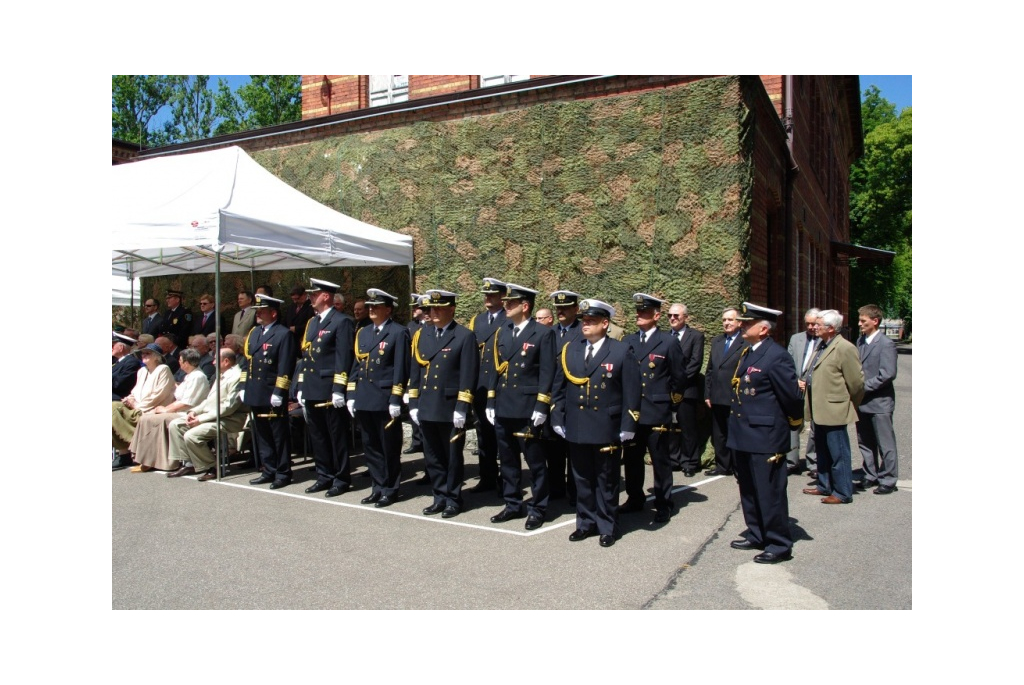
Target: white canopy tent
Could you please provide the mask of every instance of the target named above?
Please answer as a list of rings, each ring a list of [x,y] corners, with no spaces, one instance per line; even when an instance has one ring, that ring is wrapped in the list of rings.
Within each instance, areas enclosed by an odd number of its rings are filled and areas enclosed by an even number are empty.
[[[128,280],[124,277],[112,276],[111,292],[112,298],[112,306],[126,306],[137,307],[140,303],[140,283],[138,279]]]
[[[283,182],[235,146],[212,151],[164,157],[113,166],[109,205],[112,216],[113,274],[128,278],[160,275],[216,272],[219,254],[219,271],[243,271],[321,267],[413,265],[412,238],[356,220],[317,202]]]
[[[108,204],[112,218],[112,273],[125,279],[173,274],[216,273],[216,311],[220,311],[220,272],[363,266],[409,266],[410,274],[413,263],[412,238],[361,222],[317,202],[283,182],[235,146],[212,151],[165,157],[113,166]],[[220,366],[212,392],[217,392],[219,414]],[[222,475],[218,458],[217,475]]]

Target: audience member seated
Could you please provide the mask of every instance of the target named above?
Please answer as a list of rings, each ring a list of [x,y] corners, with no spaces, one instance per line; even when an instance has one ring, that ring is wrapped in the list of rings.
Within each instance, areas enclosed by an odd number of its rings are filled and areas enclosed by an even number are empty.
[[[162,361],[162,354],[159,346],[154,343],[132,353],[140,357],[143,365],[137,372],[135,385],[131,393],[120,401],[112,402],[112,444],[118,453],[113,465],[113,470],[129,466],[132,462],[129,448],[137,424],[141,416],[173,401],[175,385],[171,371]]]
[[[174,391],[174,401],[168,405],[156,407],[152,412],[141,416],[136,427],[129,449],[137,466],[132,467],[131,472],[143,472],[154,470],[174,471],[180,468],[180,463],[169,459],[167,429],[171,421],[182,416],[205,399],[210,388],[206,375],[199,366],[201,357],[198,351],[191,348],[183,349],[179,358],[180,367],[185,373],[184,378]],[[198,335],[194,337],[206,343],[204,336]]]
[[[137,357],[130,353],[136,341],[122,334],[113,332],[112,357],[114,361],[112,365],[112,401],[118,401],[130,394],[135,384],[138,370],[141,365]]]
[[[213,480],[216,476],[215,455],[207,444],[217,436],[217,389],[212,389],[204,401],[187,414],[172,421],[168,426],[169,458],[182,464],[181,468],[168,473],[168,478],[200,473],[199,481]],[[248,410],[239,398],[241,370],[236,363],[236,355],[229,347],[220,349],[220,422],[222,435],[240,431]]]

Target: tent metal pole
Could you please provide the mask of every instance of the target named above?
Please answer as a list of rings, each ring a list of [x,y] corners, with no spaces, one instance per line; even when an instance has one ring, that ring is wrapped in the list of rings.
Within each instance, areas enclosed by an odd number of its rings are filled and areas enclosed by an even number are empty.
[[[214,352],[216,361],[215,366],[216,410],[216,436],[217,456],[215,465],[216,481],[220,481],[222,476],[221,461],[227,457],[227,449],[222,442],[221,425],[221,397],[220,393],[221,383],[220,353],[221,337],[221,286],[220,253],[217,250],[215,260],[215,329],[217,344],[217,348]],[[224,454],[220,454],[223,449]]]

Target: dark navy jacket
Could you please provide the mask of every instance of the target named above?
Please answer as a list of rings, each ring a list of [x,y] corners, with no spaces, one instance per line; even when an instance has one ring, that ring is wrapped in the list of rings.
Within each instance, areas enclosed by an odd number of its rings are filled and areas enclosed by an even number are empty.
[[[409,385],[410,409],[418,409],[418,420],[451,423],[455,410],[468,415],[477,381],[479,361],[475,334],[467,328],[453,322],[438,340],[435,326],[424,326],[414,335],[412,343],[412,359]]]
[[[307,320],[303,336],[301,370],[298,376],[298,391],[302,392],[304,401],[323,402],[331,399],[333,392],[345,394],[348,383],[348,375],[353,363],[354,328],[352,320],[345,317],[332,308],[326,314],[322,324],[319,314]]]
[[[279,395],[286,404],[296,361],[294,349],[294,338],[287,328],[277,322],[262,336],[263,327],[257,324],[247,335],[243,351],[246,359],[243,365],[240,381],[244,386],[244,403],[251,407],[269,407],[271,395]]]
[[[487,408],[494,408],[498,418],[529,419],[534,411],[549,415],[557,352],[554,330],[531,319],[525,323],[522,333],[517,337],[513,337],[514,329],[512,322],[508,321],[493,337],[491,347],[491,360],[498,372],[492,377],[487,397]]]
[[[803,399],[798,387],[794,362],[786,349],[767,338],[754,350],[748,346],[744,352],[732,384],[734,388],[728,425],[727,447],[738,451],[761,454],[787,453],[790,448],[790,429],[801,427],[803,420]]]
[[[670,333],[657,329],[651,329],[649,338],[643,346],[640,345],[639,332],[630,335],[623,341],[630,346],[632,355],[635,359],[640,373],[642,398],[638,423],[642,425],[659,426],[670,424],[674,410],[682,399],[682,392],[685,382],[685,373],[680,345]]]
[[[353,367],[348,379],[348,400],[355,399],[355,408],[359,411],[387,411],[389,405],[401,406],[409,369],[410,337],[408,328],[390,319],[383,324],[380,335],[375,335],[373,323],[357,330]]]

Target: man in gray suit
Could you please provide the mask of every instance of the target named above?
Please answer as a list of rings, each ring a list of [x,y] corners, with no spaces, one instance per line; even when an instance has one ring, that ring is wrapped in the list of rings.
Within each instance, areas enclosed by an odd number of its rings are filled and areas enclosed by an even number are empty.
[[[857,428],[858,445],[863,459],[864,477],[858,487],[863,488],[875,486],[874,494],[885,495],[895,491],[898,474],[898,458],[892,418],[894,410],[895,398],[893,383],[897,373],[897,353],[895,344],[879,329],[883,314],[878,305],[870,304],[858,309],[861,335],[857,343],[864,376],[864,396],[857,410],[858,419]]]
[[[237,299],[239,310],[234,316],[231,333],[240,336],[244,339],[255,324],[255,309],[253,306],[254,295],[249,291],[240,291]]]
[[[805,330],[794,334],[790,339],[787,350],[793,359],[802,396],[805,391],[807,377],[810,373],[813,359],[818,347],[819,340],[816,334],[816,322],[819,312],[818,308],[810,308],[804,314]],[[791,449],[787,455],[788,475],[798,475],[805,469],[805,463],[800,457],[800,440],[802,432],[807,434],[806,451],[806,467],[812,469],[816,464],[816,460],[813,427],[806,421],[803,430],[790,432]]]

